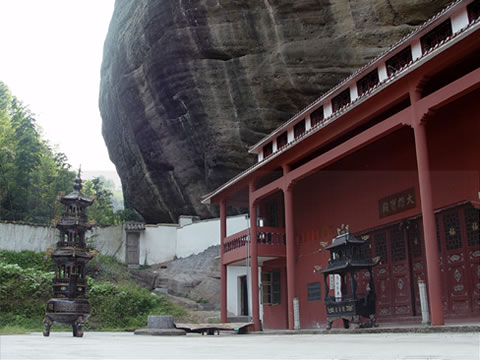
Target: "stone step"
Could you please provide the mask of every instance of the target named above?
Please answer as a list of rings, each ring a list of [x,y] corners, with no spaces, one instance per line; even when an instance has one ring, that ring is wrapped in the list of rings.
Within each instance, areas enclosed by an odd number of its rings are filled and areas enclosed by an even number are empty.
[[[250,321],[249,316],[235,316],[231,317],[227,317],[227,322],[230,323],[241,323],[248,322]]]

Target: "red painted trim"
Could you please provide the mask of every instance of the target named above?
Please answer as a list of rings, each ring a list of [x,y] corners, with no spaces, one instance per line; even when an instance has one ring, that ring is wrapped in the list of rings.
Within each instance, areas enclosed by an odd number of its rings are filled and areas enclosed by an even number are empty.
[[[454,101],[479,88],[480,88],[480,68],[479,68],[447,85],[441,89],[419,100],[413,105],[415,108],[415,112],[417,115],[417,121],[421,121],[424,115],[441,108]]]
[[[254,326],[255,331],[260,331],[261,329],[259,314],[259,292],[258,269],[258,261],[257,248],[258,246],[256,237],[257,231],[257,214],[256,203],[253,201],[250,195],[250,238],[251,272],[251,283],[252,315]],[[249,192],[251,196],[254,190],[253,182],[249,184]]]
[[[254,191],[252,194],[254,201],[256,201],[260,199],[268,196],[275,192],[280,190],[283,187],[285,179],[282,177],[266,185],[259,189]]]
[[[342,158],[347,156],[357,150],[368,145],[376,140],[389,134],[405,125],[409,125],[411,122],[411,110],[407,108],[398,113],[386,120],[357,135],[331,150],[323,154],[303,165],[293,170],[286,175],[286,182],[291,183],[297,181],[318,170]]]
[[[427,273],[427,281],[431,318],[432,325],[444,325],[444,318],[442,298],[442,289],[440,269],[438,254],[438,248],[436,236],[436,227],[432,193],[430,170],[428,153],[427,138],[425,124],[418,122],[424,115],[417,113],[416,123],[413,127],[414,131],[418,173],[420,195],[426,257]],[[417,92],[411,91],[411,97],[415,107],[415,102],[419,96]]]
[[[293,196],[291,187],[284,189],[285,215],[286,234],[287,276],[287,288],[288,328],[292,330],[294,329],[294,315],[293,300],[295,296],[295,243],[294,230],[293,207]]]
[[[226,266],[222,263],[220,266],[221,290],[220,313],[221,322],[226,324],[227,320],[227,277]],[[226,229],[226,203],[224,199],[220,203],[220,237],[221,241],[220,248],[220,254],[222,260],[224,256],[224,240],[226,237],[227,230]]]

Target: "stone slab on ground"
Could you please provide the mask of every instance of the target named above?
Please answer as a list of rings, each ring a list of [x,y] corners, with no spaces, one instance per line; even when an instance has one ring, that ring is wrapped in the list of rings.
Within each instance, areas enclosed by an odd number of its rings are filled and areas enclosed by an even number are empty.
[[[135,336],[136,335],[141,335],[162,336],[173,336],[186,335],[186,331],[181,329],[171,328],[164,329],[154,328],[144,328],[142,329],[138,329],[134,331]]]
[[[248,332],[247,331],[248,328],[253,326],[253,323],[250,322],[246,323],[212,323],[204,324],[182,323],[177,323],[176,325],[177,329],[182,329],[188,332],[202,333],[213,334],[216,332],[218,335],[220,331],[234,331],[240,333]]]

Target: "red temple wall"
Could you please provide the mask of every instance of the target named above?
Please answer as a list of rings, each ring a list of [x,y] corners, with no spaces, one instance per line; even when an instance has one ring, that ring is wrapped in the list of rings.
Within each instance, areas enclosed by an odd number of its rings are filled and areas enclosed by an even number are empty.
[[[323,301],[307,301],[307,285],[312,282],[322,282],[322,298],[324,297],[323,276],[313,272],[315,264],[325,267],[329,255],[321,249],[320,241],[330,243],[335,234],[336,229],[342,224],[349,224],[352,232],[359,232],[420,214],[420,203],[413,132],[411,128],[405,127],[327,168],[297,183],[294,188],[294,215],[296,246],[296,293],[299,298],[301,323],[301,328],[314,328],[326,323],[326,316]],[[478,193],[480,189],[480,147],[478,143],[478,136],[480,132],[479,105],[472,99],[479,96],[478,91],[463,99],[447,107],[430,119],[428,126],[429,148],[432,170],[432,187],[434,195],[434,207],[438,209],[464,201],[478,201]],[[380,218],[379,200],[388,196],[410,188],[415,188],[416,207],[393,215]]]

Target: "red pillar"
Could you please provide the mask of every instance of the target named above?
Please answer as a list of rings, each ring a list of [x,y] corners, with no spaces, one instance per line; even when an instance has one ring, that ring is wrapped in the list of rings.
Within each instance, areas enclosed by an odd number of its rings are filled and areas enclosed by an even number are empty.
[[[254,331],[259,331],[261,330],[259,314],[259,288],[258,275],[257,236],[257,215],[256,202],[252,198],[252,194],[255,189],[253,183],[249,184],[250,200],[250,253],[251,283],[252,315],[254,326]]]
[[[226,236],[226,203],[224,199],[220,203],[220,263],[221,261],[220,268],[221,290],[221,298],[220,304],[221,308],[220,313],[221,322],[226,324],[227,320],[227,276],[226,265],[223,264],[224,252],[224,243]]]
[[[430,170],[428,152],[426,129],[426,124],[422,119],[424,114],[414,114],[413,128],[414,132],[420,193],[425,245],[427,272],[427,282],[432,325],[444,325],[444,319],[442,298],[441,277],[439,262],[439,255],[436,237],[436,228],[432,194]],[[415,107],[415,103],[420,97],[417,91],[411,92],[413,107]]]
[[[293,199],[291,186],[287,186],[284,190],[285,217],[286,237],[286,251],[287,273],[287,288],[288,310],[288,328],[292,330],[294,329],[294,313],[293,300],[295,296],[295,247],[293,213]]]

